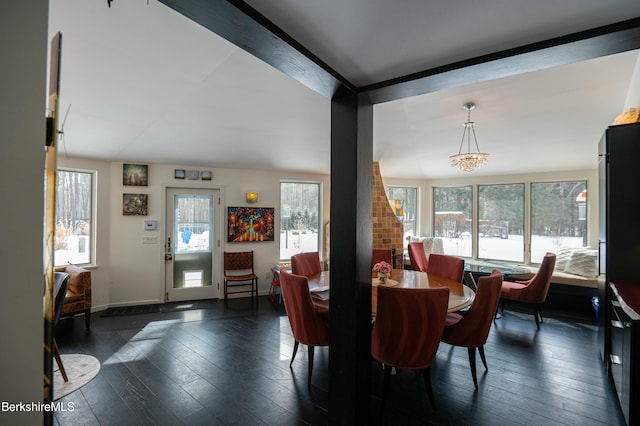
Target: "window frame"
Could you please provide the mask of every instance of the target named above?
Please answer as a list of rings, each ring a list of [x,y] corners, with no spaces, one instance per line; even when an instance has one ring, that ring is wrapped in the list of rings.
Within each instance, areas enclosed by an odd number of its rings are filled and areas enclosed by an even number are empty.
[[[324,230],[323,219],[323,181],[317,181],[281,179],[279,183],[279,192],[278,225],[278,254],[280,262],[290,262],[290,257],[282,257],[282,240],[281,236],[283,232],[282,227],[282,222],[283,218],[282,213],[283,209],[282,198],[282,184],[316,185],[318,189],[317,224],[317,245],[316,250],[319,254],[321,261],[324,258],[322,249],[323,245],[323,234]]]
[[[527,265],[539,265],[541,260],[532,258],[532,238],[533,234],[532,227],[533,206],[532,193],[535,184],[551,184],[563,182],[575,182],[583,184],[588,194],[593,187],[593,179],[588,176],[576,175],[577,176],[560,177],[520,181],[520,180],[492,182],[441,184],[431,186],[431,227],[434,237],[436,228],[436,193],[438,189],[445,188],[472,187],[471,195],[473,208],[472,235],[472,256],[459,255],[462,257],[472,259],[479,259],[484,257],[479,256],[479,188],[483,186],[524,184],[523,221],[523,262],[517,261],[491,259],[497,262],[514,263],[523,263]],[[589,247],[590,237],[594,231],[592,221],[598,217],[589,211],[593,208],[593,200],[587,195],[584,208],[586,212],[586,217],[582,226],[583,237],[582,247]],[[591,194],[592,197],[597,195]]]
[[[385,190],[389,203],[392,200],[390,196],[391,192],[391,189],[398,189],[405,190],[410,189],[415,191],[414,219],[413,220],[413,236],[418,236],[420,228],[420,213],[419,209],[420,201],[420,191],[418,186],[406,185],[386,185]],[[405,252],[408,248],[408,242],[405,227],[404,220],[400,220],[403,224],[403,249]]]
[[[84,267],[91,267],[96,265],[97,253],[97,197],[98,171],[93,169],[86,169],[70,167],[58,167],[56,170],[56,211],[60,195],[58,189],[58,172],[86,174],[90,175],[91,179],[90,190],[90,219],[91,221],[88,235],[89,239],[87,246],[89,253],[87,262],[72,264]],[[69,264],[69,261],[62,263],[56,262],[54,249],[54,267],[59,267]],[[56,212],[56,223],[55,230],[57,230],[57,220],[58,216]],[[55,236],[54,243],[55,245]]]

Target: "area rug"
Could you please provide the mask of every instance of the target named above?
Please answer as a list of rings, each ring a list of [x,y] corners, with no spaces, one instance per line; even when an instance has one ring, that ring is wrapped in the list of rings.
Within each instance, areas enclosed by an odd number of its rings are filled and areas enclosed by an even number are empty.
[[[62,354],[61,357],[68,378],[68,382],[64,382],[62,375],[59,370],[57,363],[53,359],[54,369],[53,378],[54,376],[53,400],[59,399],[80,388],[91,381],[97,375],[100,370],[101,366],[100,362],[93,356],[82,354]]]

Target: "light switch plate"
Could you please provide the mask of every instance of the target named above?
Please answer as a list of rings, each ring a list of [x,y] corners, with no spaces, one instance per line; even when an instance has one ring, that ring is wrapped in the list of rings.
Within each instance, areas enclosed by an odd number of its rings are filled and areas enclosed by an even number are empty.
[[[147,230],[156,230],[157,228],[157,221],[155,220],[145,220],[144,223],[144,229]]]

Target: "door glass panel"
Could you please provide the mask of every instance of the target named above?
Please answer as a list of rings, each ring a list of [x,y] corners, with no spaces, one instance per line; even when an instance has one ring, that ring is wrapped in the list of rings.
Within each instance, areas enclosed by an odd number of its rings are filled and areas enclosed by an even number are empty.
[[[213,197],[206,195],[176,195],[174,199],[174,241],[175,247],[173,288],[203,287],[212,285],[211,270],[212,249]]]

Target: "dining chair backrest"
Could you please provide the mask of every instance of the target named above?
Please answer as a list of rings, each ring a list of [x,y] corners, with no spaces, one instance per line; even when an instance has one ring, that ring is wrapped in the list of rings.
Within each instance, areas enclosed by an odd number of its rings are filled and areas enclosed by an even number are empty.
[[[308,252],[304,253],[301,253],[291,256],[291,263],[292,273],[297,275],[310,276],[322,272],[322,268],[320,263],[319,254],[318,252]]]
[[[224,266],[223,264],[225,274],[229,271],[249,271],[253,274],[254,270],[253,251],[249,251],[245,252],[224,252]]]
[[[387,262],[393,266],[393,258],[392,249],[376,248],[372,248],[372,267],[377,263],[383,261]]]
[[[447,287],[431,288],[407,288],[378,286],[377,312],[372,334],[372,357],[382,363],[392,367],[421,370],[429,367],[434,360],[442,336],[447,314],[449,291]]]
[[[411,264],[413,270],[418,271],[427,272],[428,265],[429,261],[424,250],[423,242],[410,242],[408,246],[408,251]]]
[[[54,292],[55,296],[54,311],[54,315],[53,324],[56,325],[60,318],[68,287],[70,280],[69,274],[62,272],[54,272]]]
[[[464,259],[455,256],[432,253],[429,257],[428,267],[426,273],[441,277],[450,279],[457,282],[462,282],[464,271]]]
[[[472,305],[459,322],[451,326],[445,327],[442,340],[447,343],[458,346],[473,347],[483,346],[486,342],[500,299],[500,294],[503,278],[502,274],[498,270],[493,270],[490,276],[482,276],[478,279],[476,295]]]
[[[292,331],[295,340],[303,344],[317,346],[328,345],[329,341],[329,333],[328,324],[318,313],[312,301],[309,289],[307,278],[304,276],[288,273],[285,268],[280,268],[280,286],[286,311]]]
[[[508,295],[502,295],[508,299],[526,303],[543,303],[546,299],[550,285],[554,268],[555,268],[556,257],[555,253],[547,252],[544,257],[537,273],[529,280],[520,282],[526,285],[524,288],[518,289],[511,289]]]

